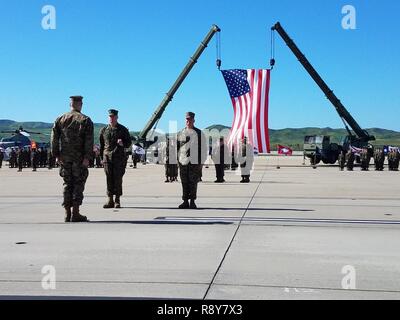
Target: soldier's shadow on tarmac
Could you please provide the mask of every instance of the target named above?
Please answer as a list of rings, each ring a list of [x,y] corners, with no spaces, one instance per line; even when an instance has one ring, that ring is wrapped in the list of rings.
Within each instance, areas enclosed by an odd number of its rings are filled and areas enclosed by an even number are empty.
[[[136,220],[128,221],[124,220],[118,221],[113,221],[109,220],[111,221],[90,221],[91,224],[127,224],[148,225],[156,225],[154,224],[163,225],[231,225],[235,223],[233,222],[215,221],[179,221],[173,220],[175,221],[159,220],[152,220],[148,221]]]
[[[175,207],[130,207],[126,206],[121,208],[123,211],[123,209],[146,210],[176,210],[180,212],[188,212],[205,211],[209,210],[220,211],[230,211],[228,210],[237,211],[245,211],[243,210],[250,211],[281,211],[304,212],[312,212],[316,210],[311,209],[307,209],[285,208],[245,208],[247,207],[238,208],[226,207],[228,208],[218,207],[201,207],[195,210],[185,209],[187,210],[180,210]]]
[[[153,220],[130,220],[132,221],[124,220],[96,221],[92,221],[89,223],[106,224],[129,224],[148,225],[152,225],[156,224],[161,225],[232,225],[238,221],[200,221],[188,220],[184,221],[172,220],[164,220],[164,218],[157,217]],[[188,212],[192,213],[200,211],[213,210],[222,210],[227,211],[231,210],[236,211],[279,211],[310,212],[316,210],[306,209],[280,208],[211,208],[209,207],[199,208],[196,210],[179,210],[175,207],[124,207],[118,210],[114,210],[114,213],[118,213],[122,209],[147,210],[175,210],[183,213]],[[219,219],[222,217],[212,217],[206,216],[203,218],[212,219]]]

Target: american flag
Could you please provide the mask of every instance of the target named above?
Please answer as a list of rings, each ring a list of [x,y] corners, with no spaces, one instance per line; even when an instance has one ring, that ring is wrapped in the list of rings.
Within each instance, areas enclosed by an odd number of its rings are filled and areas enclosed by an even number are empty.
[[[228,88],[231,98],[234,110],[234,117],[228,144],[231,145],[235,144],[244,137],[247,137],[249,142],[257,149],[259,153],[270,153],[270,146],[268,124],[268,114],[270,79],[270,70],[262,70],[250,69],[246,70],[237,69],[233,70],[223,70],[222,73]]]
[[[360,156],[362,151],[362,149],[360,148],[355,147],[350,145],[350,149],[352,153],[353,153],[357,156]]]

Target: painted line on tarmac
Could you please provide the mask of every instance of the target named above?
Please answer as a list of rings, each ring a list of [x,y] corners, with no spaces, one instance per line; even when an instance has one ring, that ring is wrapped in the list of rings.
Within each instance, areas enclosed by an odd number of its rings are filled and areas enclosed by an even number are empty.
[[[221,260],[207,289],[204,295],[203,300],[206,300],[207,296],[209,293],[223,264],[232,245],[237,235],[243,220],[250,207],[251,204],[260,187],[266,173],[266,171],[264,171],[263,176],[262,174],[261,180],[258,184],[249,202],[240,219],[236,229],[230,242]]]

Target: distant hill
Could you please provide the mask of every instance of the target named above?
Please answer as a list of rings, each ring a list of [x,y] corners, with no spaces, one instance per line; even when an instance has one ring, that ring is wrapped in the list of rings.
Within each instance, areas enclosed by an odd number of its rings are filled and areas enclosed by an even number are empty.
[[[28,131],[42,133],[40,134],[31,134],[31,138],[37,142],[48,142],[50,139],[51,130],[53,126],[53,123],[35,122],[18,122],[10,120],[0,120],[0,139],[11,136],[11,133],[5,133],[1,131],[14,131],[21,127],[25,130]],[[99,133],[102,127],[106,126],[106,124],[94,123],[95,143],[98,143],[98,139]]]
[[[270,138],[272,150],[278,143],[292,147],[297,150],[302,150],[305,135],[326,135],[330,136],[332,142],[340,143],[343,137],[347,135],[346,129],[321,128],[307,127],[305,128],[291,128],[275,130],[276,129],[270,129]],[[0,139],[4,137],[9,137],[11,133],[1,133],[1,131],[15,131],[21,126],[28,131],[33,131],[43,133],[48,135],[38,135],[32,134],[32,138],[38,142],[44,142],[49,141],[49,137],[53,123],[35,122],[17,122],[10,120],[0,120]],[[400,146],[400,132],[378,128],[367,129],[370,135],[374,135],[377,140],[371,143],[377,146],[387,145]],[[95,134],[95,143],[98,143],[98,138],[100,129],[107,124],[96,123],[94,126]],[[208,126],[206,129],[221,131],[225,129],[229,129],[229,127],[219,124]],[[139,132],[131,132],[132,135],[137,135]]]

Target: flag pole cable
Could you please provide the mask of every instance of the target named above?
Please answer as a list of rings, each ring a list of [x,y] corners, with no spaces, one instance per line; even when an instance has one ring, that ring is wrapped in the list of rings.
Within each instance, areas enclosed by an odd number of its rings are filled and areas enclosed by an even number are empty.
[[[221,37],[220,33],[222,32],[218,32],[216,35],[216,55],[217,59],[216,60],[216,64],[219,71],[220,69],[222,64],[221,55]]]
[[[279,147],[277,144],[277,160],[278,158],[277,163],[277,169],[280,169],[279,160],[280,156],[279,151]]]
[[[273,30],[271,30],[271,48],[270,63],[271,69],[272,71],[275,65],[275,31]]]

